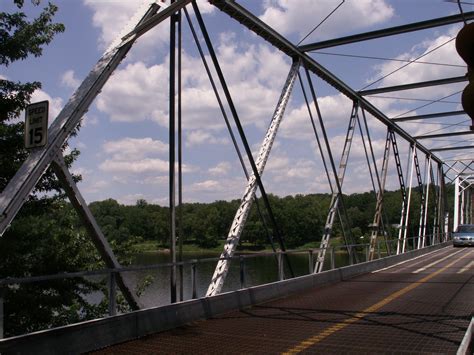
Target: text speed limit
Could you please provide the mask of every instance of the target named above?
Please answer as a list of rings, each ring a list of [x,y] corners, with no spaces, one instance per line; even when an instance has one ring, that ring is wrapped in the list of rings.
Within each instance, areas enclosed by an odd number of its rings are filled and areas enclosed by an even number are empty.
[[[48,113],[49,105],[49,101],[44,101],[32,104],[31,104],[26,107],[25,114],[25,148],[32,148],[39,147],[43,146],[47,144]]]

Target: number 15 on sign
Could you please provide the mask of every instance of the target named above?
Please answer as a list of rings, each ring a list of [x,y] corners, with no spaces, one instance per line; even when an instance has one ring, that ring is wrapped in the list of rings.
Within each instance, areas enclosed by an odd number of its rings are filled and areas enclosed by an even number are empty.
[[[47,144],[48,115],[49,105],[49,101],[44,101],[32,104],[31,104],[26,107],[25,114],[25,148],[29,149],[30,148],[41,147]]]

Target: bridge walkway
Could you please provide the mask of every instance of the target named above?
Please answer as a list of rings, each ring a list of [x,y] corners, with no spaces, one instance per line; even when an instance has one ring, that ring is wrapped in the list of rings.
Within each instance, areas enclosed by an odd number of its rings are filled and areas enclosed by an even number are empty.
[[[195,322],[186,326],[110,347],[97,352],[103,354],[199,354],[222,353],[226,354],[261,353],[377,353],[417,354],[424,353],[456,353],[474,312],[474,248],[457,249],[450,246],[402,263],[348,280],[325,286],[285,298],[254,306],[250,308],[225,314],[211,319]]]

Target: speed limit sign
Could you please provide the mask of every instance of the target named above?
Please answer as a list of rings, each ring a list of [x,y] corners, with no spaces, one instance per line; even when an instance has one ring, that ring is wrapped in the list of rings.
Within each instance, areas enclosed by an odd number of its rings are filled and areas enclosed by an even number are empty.
[[[30,148],[40,147],[47,144],[48,115],[49,105],[49,101],[42,101],[27,106],[25,112],[25,148],[29,149]]]

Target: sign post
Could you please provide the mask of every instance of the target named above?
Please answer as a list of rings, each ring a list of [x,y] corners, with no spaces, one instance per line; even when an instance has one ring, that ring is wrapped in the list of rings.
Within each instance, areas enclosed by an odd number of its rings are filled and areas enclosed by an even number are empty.
[[[41,101],[27,106],[25,112],[25,148],[29,149],[39,147],[45,146],[47,143],[48,115],[49,109],[49,101]]]

